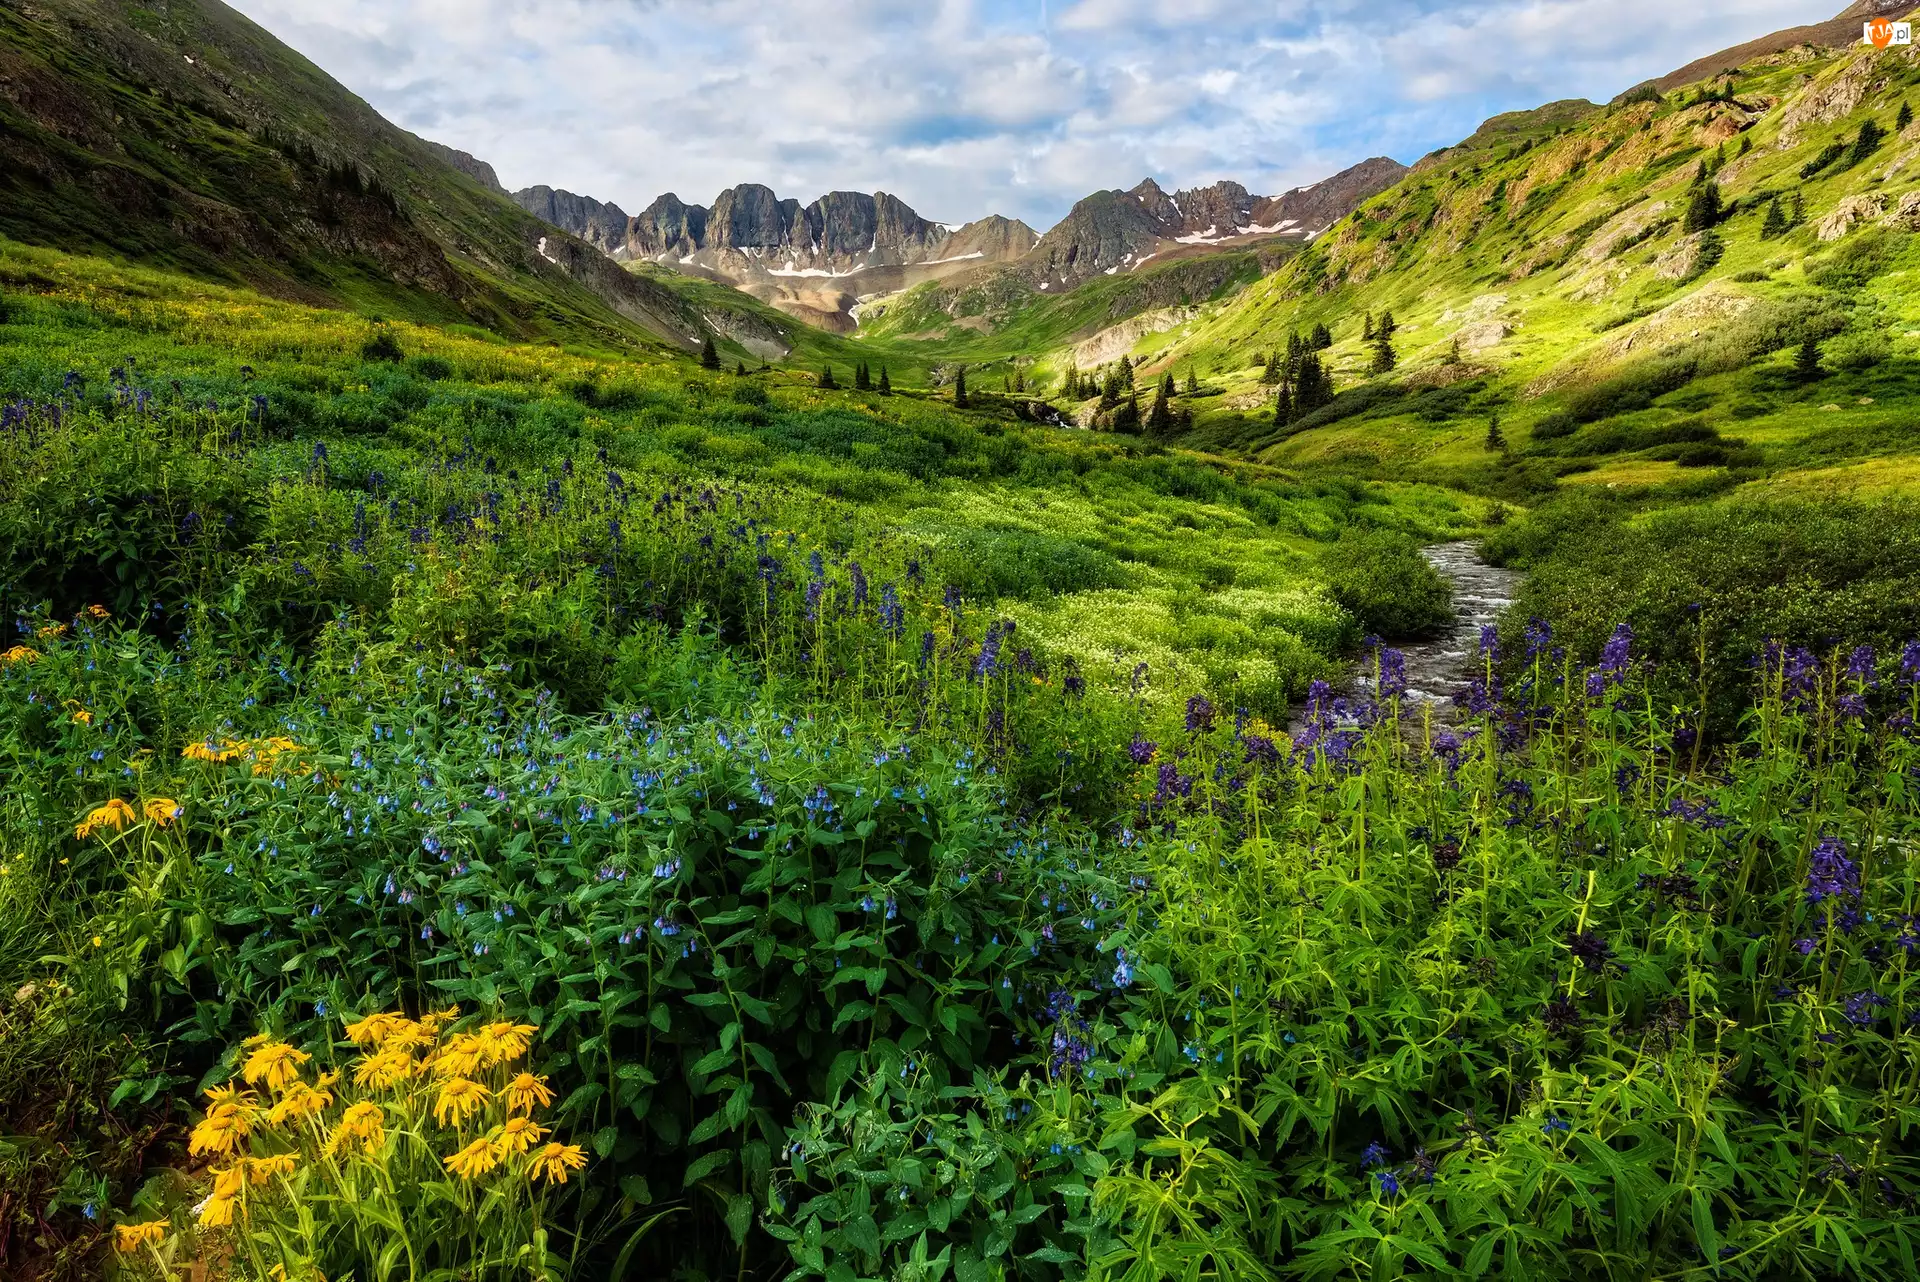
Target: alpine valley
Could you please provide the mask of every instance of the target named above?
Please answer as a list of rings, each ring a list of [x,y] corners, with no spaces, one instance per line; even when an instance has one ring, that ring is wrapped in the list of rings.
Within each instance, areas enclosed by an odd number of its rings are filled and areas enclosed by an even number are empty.
[[[411,134],[221,0],[0,0],[0,1017],[0,1277],[28,1282],[632,1282],[1277,1282],[1281,1279],[1913,1279],[1920,1234],[1920,53],[1895,35],[1911,5],[1865,0],[1608,93],[1499,115],[1431,155],[1366,159],[1281,195],[1155,180],[1087,195],[1044,231],[982,209],[917,211],[895,194],[732,186],[700,205],[670,194],[505,189],[491,161]]]

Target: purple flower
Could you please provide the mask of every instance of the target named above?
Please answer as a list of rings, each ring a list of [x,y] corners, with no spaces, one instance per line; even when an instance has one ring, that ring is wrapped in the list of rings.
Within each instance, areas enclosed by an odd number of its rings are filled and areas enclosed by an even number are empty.
[[[996,623],[990,625],[980,653],[974,665],[973,676],[984,679],[993,675],[1000,669],[1000,653],[1004,639],[1011,631],[1011,625]]]
[[[1908,686],[1920,686],[1920,641],[1911,641],[1904,648],[1901,661],[1901,674],[1902,684]]]
[[[883,587],[879,607],[879,618],[883,631],[890,637],[896,640],[901,636],[904,628],[904,612],[893,584],[889,583]]]
[[[1481,630],[1479,648],[1481,653],[1497,661],[1499,657],[1499,645],[1497,628],[1492,625],[1482,625]]]
[[[1391,1150],[1378,1140],[1368,1143],[1361,1155],[1362,1169],[1370,1169],[1378,1166],[1383,1168],[1392,1155]]]
[[[1876,652],[1873,647],[1863,645],[1854,649],[1850,655],[1847,667],[1847,676],[1868,689],[1877,688],[1878,682],[1876,677],[1878,661]]]
[[[1549,654],[1552,648],[1553,630],[1547,622],[1536,617],[1529,620],[1525,627],[1526,654],[1528,661],[1533,661]]]
[[[1128,751],[1131,758],[1136,765],[1145,765],[1151,762],[1157,752],[1157,744],[1151,741],[1146,741],[1136,733],[1129,746]]]
[[[1384,700],[1404,695],[1409,687],[1404,653],[1396,649],[1382,648],[1378,655],[1378,674],[1376,680],[1376,695]]]
[[[1798,953],[1803,956],[1811,955],[1817,945],[1815,940],[1811,938],[1803,938],[1796,941],[1793,946]]]
[[[1377,1171],[1377,1177],[1381,1194],[1390,1199],[1398,1196],[1401,1191],[1400,1183],[1396,1174],[1390,1171]]]
[[[1825,837],[1813,852],[1806,885],[1806,901],[1811,906],[1828,899],[1859,899],[1861,892],[1859,868],[1849,856],[1845,844],[1837,838]]]
[[[1185,725],[1188,733],[1210,733],[1214,726],[1215,714],[1212,705],[1204,696],[1195,694],[1187,703]]]
[[[849,565],[849,574],[853,588],[853,599],[852,604],[855,609],[863,607],[869,599],[869,584],[863,569],[858,562]]]
[[[1871,1027],[1878,1019],[1877,1010],[1891,1006],[1890,1000],[1870,990],[1851,995],[1844,1004],[1846,1018],[1857,1027]]]
[[[1591,930],[1568,934],[1567,944],[1570,951],[1587,970],[1602,970],[1611,964],[1615,964],[1613,950],[1603,937]]]
[[[1247,763],[1258,766],[1271,766],[1277,764],[1280,758],[1279,750],[1273,740],[1265,736],[1255,734],[1247,736],[1244,741]]]

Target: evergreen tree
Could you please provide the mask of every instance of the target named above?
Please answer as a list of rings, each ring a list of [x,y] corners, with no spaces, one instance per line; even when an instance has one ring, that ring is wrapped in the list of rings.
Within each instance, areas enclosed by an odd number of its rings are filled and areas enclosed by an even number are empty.
[[[1333,339],[1329,328],[1324,324],[1316,324],[1312,334],[1311,345],[1314,351],[1328,350],[1333,344]],[[1390,320],[1390,314],[1382,321]]]
[[[1370,311],[1363,314],[1363,342],[1370,343],[1375,339],[1375,328],[1373,315]]]
[[[1174,427],[1174,419],[1169,396],[1169,385],[1171,381],[1170,375],[1159,387],[1146,423],[1146,429],[1148,434],[1160,439],[1170,435]]]
[[[1266,385],[1274,385],[1282,381],[1283,373],[1280,361],[1276,353],[1269,352],[1264,358],[1264,366],[1261,382]]]
[[[1451,342],[1447,365],[1458,365],[1462,363],[1462,354],[1459,339],[1456,335]]]
[[[1127,400],[1123,402],[1115,409],[1112,422],[1113,430],[1119,433],[1137,435],[1141,429],[1141,420],[1137,392],[1130,392]]]
[[[1371,371],[1375,374],[1390,373],[1398,364],[1398,358],[1389,336],[1382,334],[1375,343],[1371,366]]]
[[[1134,372],[1134,367],[1129,357],[1123,354],[1119,362],[1119,367],[1125,388],[1130,389],[1135,387]]]
[[[1722,220],[1723,208],[1719,187],[1710,181],[1699,187],[1691,199],[1685,217],[1684,228],[1689,233],[1709,231]]]
[[[1787,216],[1779,198],[1775,196],[1771,201],[1760,234],[1762,240],[1774,239],[1785,234],[1789,227]]]
[[[1397,331],[1398,325],[1391,311],[1383,311],[1376,325],[1376,338],[1390,340]]]
[[[715,372],[721,368],[720,359],[713,339],[710,335],[705,338],[700,356],[701,368]]]
[[[1912,125],[1914,118],[1914,114],[1910,104],[1903,100],[1896,118],[1895,133],[1903,133]]]
[[[961,366],[956,372],[954,388],[954,407],[962,409],[968,408],[970,404],[966,384],[965,366]]]
[[[735,373],[737,377],[746,377],[749,372],[743,361],[739,361],[737,365]]]
[[[1194,422],[1191,410],[1183,406],[1177,414],[1177,430],[1184,435],[1192,432]]]
[[[1738,154],[1743,157],[1749,154],[1752,150],[1753,146],[1752,137],[1749,135],[1743,135],[1740,149]]]
[[[1486,439],[1486,446],[1489,451],[1499,453],[1505,453],[1507,449],[1507,443],[1503,433],[1500,416],[1496,414],[1490,417],[1489,427]]]
[[[1707,163],[1703,160],[1696,167],[1690,186],[1697,189],[1708,181],[1708,172]]]
[[[865,362],[858,362],[856,366],[854,378],[854,388],[858,391],[871,391],[872,383],[869,367]]]
[[[838,385],[835,379],[831,365],[825,365],[818,381],[818,387],[824,390],[837,390]]]
[[[1803,197],[1801,193],[1795,191],[1789,216],[1789,229],[1796,228],[1805,223],[1805,214]]]
[[[1016,369],[1013,382],[1013,390],[1017,393],[1024,393],[1028,390],[1023,371]]]
[[[1106,412],[1112,410],[1119,404],[1122,394],[1125,390],[1120,372],[1117,367],[1110,370],[1100,389],[1098,412]]]
[[[1191,396],[1197,395],[1199,388],[1196,375],[1190,365],[1185,386],[1186,395]]]
[[[1857,165],[1866,161],[1879,147],[1885,135],[1884,129],[1872,120],[1868,120],[1862,124],[1857,138],[1852,150],[1849,163]]]
[[[1810,335],[1804,340],[1797,353],[1795,364],[1795,378],[1803,384],[1810,384],[1818,381],[1825,375],[1821,363],[1821,353],[1819,344],[1815,338]]]
[[[883,365],[878,382],[878,393],[882,396],[892,396],[892,388],[886,368]]]
[[[1170,400],[1179,394],[1172,374],[1168,372],[1161,381],[1161,394]]]
[[[1275,425],[1285,427],[1294,420],[1294,402],[1290,385],[1283,382],[1278,391],[1275,409]]]

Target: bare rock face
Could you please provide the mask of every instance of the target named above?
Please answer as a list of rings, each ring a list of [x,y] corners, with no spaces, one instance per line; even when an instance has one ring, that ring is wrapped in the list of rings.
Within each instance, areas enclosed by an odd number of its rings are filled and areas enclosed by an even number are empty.
[[[626,241],[628,216],[616,206],[544,186],[537,186],[514,194],[512,198],[522,209],[548,223],[572,234],[610,255]]]
[[[1876,193],[1846,197],[1828,214],[1816,223],[1816,232],[1822,242],[1831,242],[1843,238],[1860,223],[1880,217],[1887,209],[1886,197]]]
[[[695,253],[704,244],[708,214],[705,207],[685,205],[675,194],[669,193],[658,198],[645,211],[629,220],[623,247],[628,256],[656,257],[670,256],[677,258]]]

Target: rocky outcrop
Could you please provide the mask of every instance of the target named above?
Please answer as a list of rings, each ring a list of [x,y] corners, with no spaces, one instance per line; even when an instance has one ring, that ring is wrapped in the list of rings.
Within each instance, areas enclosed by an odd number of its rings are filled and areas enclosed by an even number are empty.
[[[1246,237],[1273,236],[1311,240],[1368,199],[1401,180],[1408,170],[1390,159],[1374,158],[1323,181],[1276,196],[1258,198],[1233,181],[1168,194],[1150,178],[1129,191],[1102,191],[1079,202],[1064,220],[1043,237],[1026,264],[1031,276],[1052,286],[1071,285],[1098,274],[1114,274],[1184,246],[1213,246],[1243,242]]]
[[[493,194],[503,196],[509,195],[499,182],[496,172],[491,165],[465,152],[422,138],[422,143],[439,158],[455,169],[465,174]]]
[[[1815,225],[1820,241],[1831,242],[1843,238],[1858,224],[1878,218],[1886,211],[1887,204],[1885,196],[1875,194],[1847,196]]]
[[[581,239],[611,256],[627,239],[628,216],[616,206],[544,186],[537,186],[513,194],[512,200],[528,213]]]
[[[678,258],[697,252],[705,242],[708,212],[703,206],[687,206],[675,194],[669,193],[658,198],[646,210],[630,219],[622,251],[614,256],[659,258],[669,256]]]

